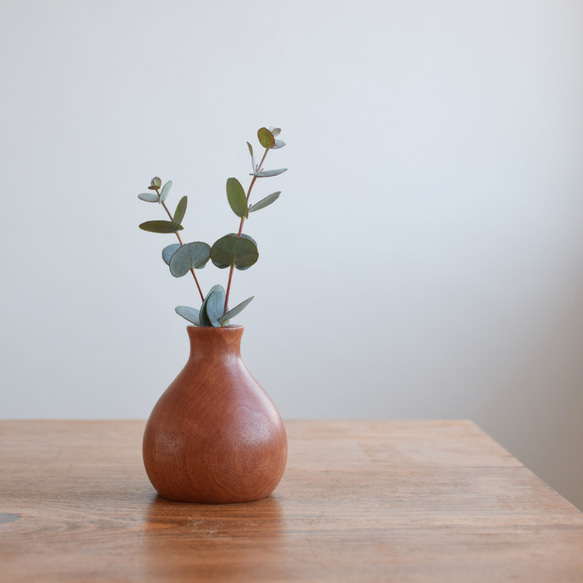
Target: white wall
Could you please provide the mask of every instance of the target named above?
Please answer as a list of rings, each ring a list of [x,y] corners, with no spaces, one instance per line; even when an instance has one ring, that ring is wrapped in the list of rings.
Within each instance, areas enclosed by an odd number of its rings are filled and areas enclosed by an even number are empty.
[[[173,313],[174,305],[196,303],[192,281],[171,279],[158,253],[172,238],[139,232],[137,223],[162,216],[158,207],[137,200],[153,175],[174,180],[172,206],[183,193],[191,196],[185,236],[210,242],[238,226],[225,200],[224,183],[230,175],[247,181],[249,166],[246,143],[261,125],[280,124],[289,147],[271,154],[270,166],[289,166],[289,173],[261,184],[257,195],[283,189],[281,200],[249,221],[247,232],[258,240],[262,257],[253,269],[235,275],[233,302],[255,293],[256,299],[237,321],[245,325],[244,360],[288,418],[472,418],[573,502],[583,507],[583,199],[583,4],[577,0],[376,1],[212,2],[140,0],[3,1],[0,25],[2,229],[0,418],[144,418],[188,355],[185,323]],[[205,288],[225,280],[225,273],[208,266],[200,275]]]

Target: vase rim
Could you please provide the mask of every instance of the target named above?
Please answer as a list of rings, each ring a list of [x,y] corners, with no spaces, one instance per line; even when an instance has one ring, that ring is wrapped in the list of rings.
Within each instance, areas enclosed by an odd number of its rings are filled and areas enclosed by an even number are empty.
[[[215,331],[236,330],[240,330],[245,328],[241,325],[233,325],[222,327],[206,326],[202,326],[188,325],[186,330],[211,330]]]

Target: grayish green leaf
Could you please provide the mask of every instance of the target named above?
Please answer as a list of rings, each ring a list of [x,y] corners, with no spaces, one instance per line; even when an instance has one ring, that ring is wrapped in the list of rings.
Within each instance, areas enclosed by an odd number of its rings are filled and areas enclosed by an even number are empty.
[[[219,285],[215,285],[208,293],[202,305],[200,312],[200,326],[207,326],[221,327],[219,320],[223,313],[226,294],[224,288]]]
[[[210,293],[206,305],[206,313],[213,327],[220,327],[221,325],[219,318],[223,315],[226,295],[224,289],[219,286],[220,289],[216,289],[214,292]]]
[[[164,233],[162,234],[174,233],[184,229],[181,225],[172,221],[158,220],[148,221],[139,225],[139,228],[146,231],[157,233]]]
[[[272,148],[275,143],[275,139],[273,134],[266,128],[260,128],[257,133],[260,144],[265,148]]]
[[[174,214],[173,221],[179,224],[181,224],[186,212],[187,204],[187,196],[183,196],[179,202],[176,209]]]
[[[226,184],[227,198],[233,212],[240,218],[248,218],[248,210],[246,196],[243,187],[236,178],[229,178]]]
[[[200,326],[200,319],[199,314],[200,314],[199,310],[191,307],[183,306],[177,306],[175,309],[176,313],[178,314],[196,326]]]
[[[278,149],[283,147],[286,145],[284,141],[275,139],[275,143],[272,149]]]
[[[235,234],[229,234],[216,241],[211,250],[210,256],[214,265],[220,268],[225,268],[233,265],[238,269],[244,269],[249,267],[256,263],[259,256],[256,243],[250,237],[246,236],[237,237]]]
[[[160,203],[164,202],[166,199],[172,186],[172,181],[170,180],[166,182],[162,189],[160,193]]]
[[[276,176],[283,173],[288,170],[286,169],[288,168],[282,168],[284,169],[267,170],[255,172],[251,174],[252,176],[261,177],[271,177]]]
[[[219,323],[223,324],[227,323],[229,319],[235,317],[254,299],[254,295],[239,304],[227,312],[219,318]]]
[[[249,207],[249,212],[254,212],[261,209],[266,207],[275,202],[281,193],[281,191],[279,191],[271,194],[254,204]]]
[[[252,146],[248,141],[247,143],[248,147],[251,157],[252,163],[252,167],[255,172],[256,169],[256,164],[254,156],[254,154]]]
[[[273,136],[276,137],[281,133],[281,128],[271,127],[269,129]]]
[[[164,261],[167,265],[170,265],[170,261],[175,252],[182,246],[178,243],[176,243],[168,246],[163,249],[162,253],[162,257]]]
[[[171,257],[169,265],[171,274],[175,277],[181,277],[190,271],[191,268],[201,268],[205,266],[210,257],[210,246],[202,242],[193,242],[181,246]]]
[[[158,177],[154,177],[151,181],[151,183],[149,187],[147,187],[151,190],[155,190],[160,188],[161,186],[161,179]]]
[[[142,193],[138,195],[138,198],[146,202],[156,203],[159,202],[159,198],[157,194],[155,193],[149,192],[151,193]]]

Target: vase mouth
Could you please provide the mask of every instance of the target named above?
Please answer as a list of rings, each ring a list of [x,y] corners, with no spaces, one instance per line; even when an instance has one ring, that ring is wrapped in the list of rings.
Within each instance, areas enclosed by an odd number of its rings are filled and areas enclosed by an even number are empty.
[[[238,330],[242,330],[245,328],[241,325],[233,325],[221,327],[206,326],[202,326],[188,325],[186,329],[189,331],[208,331],[211,333],[217,332],[218,333],[231,330],[232,331]]]

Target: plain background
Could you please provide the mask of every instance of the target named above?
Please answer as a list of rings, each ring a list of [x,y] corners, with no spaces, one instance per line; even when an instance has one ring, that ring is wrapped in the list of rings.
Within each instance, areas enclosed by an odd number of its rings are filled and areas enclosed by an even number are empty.
[[[578,0],[445,0],[309,1],[51,0],[3,1],[0,21],[1,317],[0,418],[144,418],[188,357],[185,322],[173,313],[176,304],[198,305],[192,280],[171,278],[159,252],[173,237],[140,232],[138,222],[164,217],[160,207],[137,200],[155,174],[175,183],[168,202],[173,209],[182,194],[191,197],[183,231],[186,240],[213,241],[238,227],[224,195],[226,178],[235,176],[248,185],[250,166],[246,143],[262,125],[279,125],[288,147],[270,154],[266,167],[289,167],[287,174],[259,182],[256,197],[283,190],[279,202],[251,217],[245,230],[257,240],[262,258],[252,269],[234,274],[233,303],[255,294],[255,300],[236,321],[244,325],[243,359],[287,418],[471,418],[570,500],[583,508],[583,4]],[[210,266],[200,273],[203,288],[226,281],[226,273]]]

